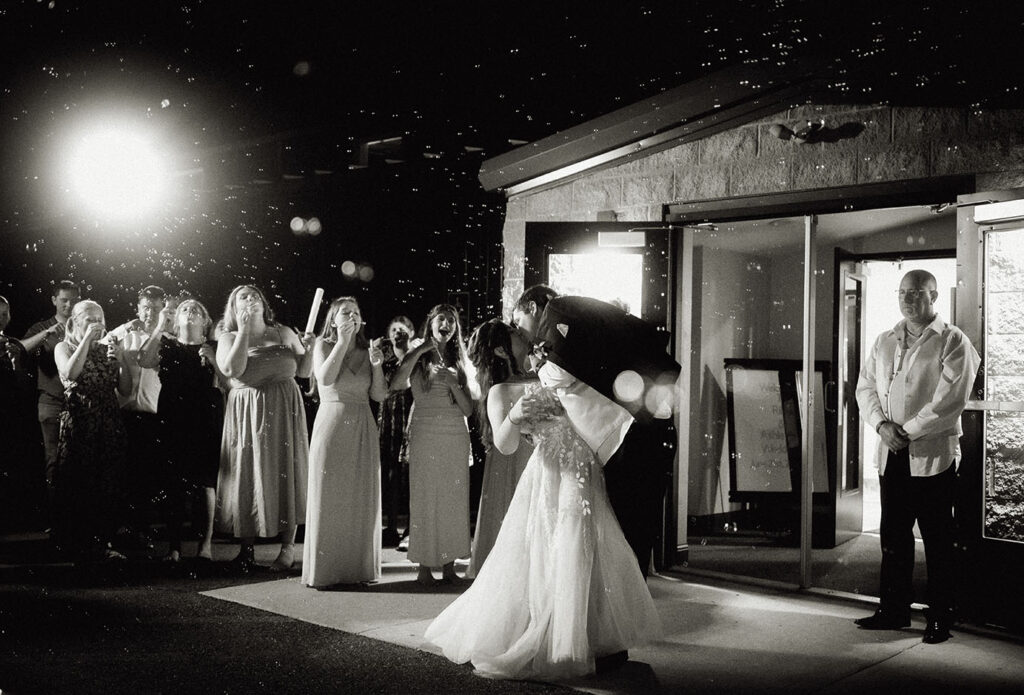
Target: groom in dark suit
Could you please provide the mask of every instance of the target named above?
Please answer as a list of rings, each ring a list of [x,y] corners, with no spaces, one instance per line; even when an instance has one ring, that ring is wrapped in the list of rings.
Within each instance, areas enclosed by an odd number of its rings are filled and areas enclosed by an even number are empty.
[[[592,389],[581,393],[580,400],[598,401],[602,397],[620,405],[633,417],[624,435],[602,446],[598,442],[588,441],[605,464],[604,473],[610,504],[646,578],[648,574],[653,549],[662,529],[664,495],[671,475],[676,439],[672,418],[676,382],[681,368],[666,351],[669,334],[611,304],[593,298],[560,296],[547,286],[539,285],[526,289],[514,308],[513,321],[551,362]],[[573,422],[577,429],[586,429],[589,423]],[[567,405],[567,412],[572,422],[573,410]]]

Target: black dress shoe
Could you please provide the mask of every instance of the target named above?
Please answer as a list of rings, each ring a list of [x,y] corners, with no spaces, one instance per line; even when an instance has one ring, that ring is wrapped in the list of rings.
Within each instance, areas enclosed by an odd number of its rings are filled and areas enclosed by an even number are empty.
[[[922,642],[928,644],[937,644],[947,641],[952,636],[949,629],[950,627],[948,622],[933,618],[928,618]]]
[[[886,611],[882,609],[878,609],[873,615],[857,619],[853,622],[862,629],[871,630],[896,630],[910,626],[910,619],[909,614],[895,613]]]
[[[595,672],[599,674],[605,673],[620,668],[628,662],[628,651],[620,651],[609,655],[601,656],[595,658]]]

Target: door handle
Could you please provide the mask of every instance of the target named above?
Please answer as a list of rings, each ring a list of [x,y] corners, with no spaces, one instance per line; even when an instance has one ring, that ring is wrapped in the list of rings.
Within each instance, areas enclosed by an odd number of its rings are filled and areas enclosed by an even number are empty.
[[[837,384],[833,380],[825,383],[824,389],[825,403],[824,402],[825,411],[829,413],[833,413],[837,412],[837,406],[830,406],[831,403],[835,403],[835,399],[837,391]]]

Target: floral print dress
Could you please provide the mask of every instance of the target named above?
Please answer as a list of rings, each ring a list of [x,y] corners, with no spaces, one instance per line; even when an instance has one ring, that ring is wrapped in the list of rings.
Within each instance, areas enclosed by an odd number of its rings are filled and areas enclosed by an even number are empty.
[[[119,364],[107,358],[107,344],[97,342],[91,345],[83,367],[76,380],[62,380],[65,390],[65,407],[60,416],[60,432],[58,450],[58,466],[55,478],[55,531],[60,542],[81,553],[101,552],[113,535],[124,507],[127,437],[116,394]]]

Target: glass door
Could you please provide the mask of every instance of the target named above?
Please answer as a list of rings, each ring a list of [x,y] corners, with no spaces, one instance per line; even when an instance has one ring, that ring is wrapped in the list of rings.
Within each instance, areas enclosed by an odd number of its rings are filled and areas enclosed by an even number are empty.
[[[1018,229],[985,232],[984,293],[985,340],[983,385],[985,397],[984,445],[984,481],[983,538],[1024,545],[1024,225]]]
[[[867,278],[858,272],[858,264],[849,260],[840,263],[836,352],[837,358],[836,372],[837,442],[838,447],[837,458],[839,469],[837,473],[836,543],[842,543],[859,535],[863,529],[864,512],[863,477],[863,445],[864,439],[855,392],[861,365],[861,355],[863,342],[864,298]]]
[[[959,612],[962,619],[1024,631],[1024,599],[1018,587],[1024,569],[1024,347],[1024,189],[984,193],[961,199],[963,240],[957,255],[961,270],[958,321],[984,358],[974,397],[964,417],[963,458],[959,471],[961,490],[957,506],[963,556]]]
[[[685,337],[683,367],[682,437],[679,490],[687,511],[679,533],[688,539],[686,568],[691,571],[744,576],[761,580],[798,584],[801,579],[801,542],[802,450],[807,399],[801,395],[805,348],[805,216],[784,218],[734,221],[688,227],[682,232],[680,330]],[[812,392],[811,409],[820,408],[820,397]]]

